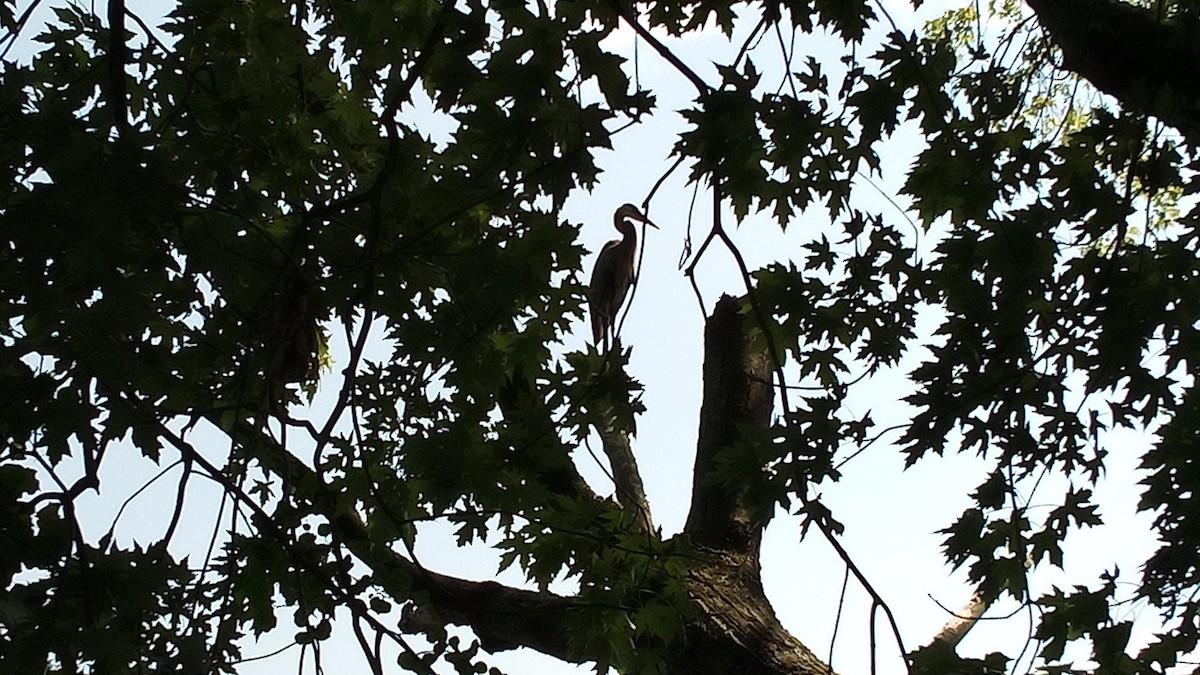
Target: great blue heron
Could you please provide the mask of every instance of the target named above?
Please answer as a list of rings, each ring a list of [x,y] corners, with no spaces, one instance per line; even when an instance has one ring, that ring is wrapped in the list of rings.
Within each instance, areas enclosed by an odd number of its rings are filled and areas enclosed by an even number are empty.
[[[594,266],[587,296],[589,305],[593,340],[598,348],[611,349],[617,315],[625,299],[634,277],[634,259],[637,237],[634,225],[629,219],[636,220],[658,229],[637,207],[631,204],[624,204],[614,213],[614,227],[623,235],[621,239],[608,242],[600,252]]]

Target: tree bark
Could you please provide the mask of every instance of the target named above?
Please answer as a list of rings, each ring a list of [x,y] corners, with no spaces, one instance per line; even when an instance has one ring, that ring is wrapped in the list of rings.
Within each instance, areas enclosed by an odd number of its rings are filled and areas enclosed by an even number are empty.
[[[1195,67],[1200,60],[1200,44],[1194,39],[1198,33],[1195,14],[1185,14],[1167,19],[1153,11],[1114,0],[1025,0],[1062,54],[1064,67],[1086,79],[1101,91],[1114,97],[1128,110],[1154,116],[1178,130],[1192,145],[1200,141],[1200,71]]]
[[[957,646],[966,635],[978,622],[989,607],[988,601],[984,599],[982,593],[976,592],[963,606],[942,628],[932,641],[934,643],[944,643],[952,648]]]
[[[522,647],[528,647],[568,662],[581,663],[594,660],[594,655],[588,655],[571,647],[564,630],[572,599],[547,592],[538,592],[512,588],[493,582],[474,582],[422,570],[414,571],[429,600],[420,604],[414,603],[407,606],[399,626],[405,632],[424,632],[451,624],[471,626],[483,649],[492,653]],[[396,564],[412,566],[411,562],[399,556],[394,556]]]
[[[723,453],[732,452],[742,433],[741,427],[763,429],[769,425],[774,401],[767,356],[750,352],[739,301],[729,296],[720,299],[706,327],[703,395],[691,505],[684,531],[695,544],[718,550],[732,550],[748,556],[748,562],[756,566],[764,521],[751,515],[745,504],[745,489],[727,484],[720,466]]]
[[[752,351],[739,300],[725,295],[717,304],[706,328],[703,399],[691,507],[683,534],[699,549],[701,560],[689,570],[689,592],[698,617],[686,630],[686,645],[673,672],[717,675],[726,673],[827,675],[833,671],[781,625],[761,585],[760,543],[767,516],[754,514],[746,505],[746,487],[723,479],[722,457],[740,442],[750,442],[745,431],[769,427],[773,406],[769,357]]]
[[[635,515],[640,527],[649,534],[655,532],[655,527],[635,456],[632,451],[629,435],[626,431],[616,431],[611,428],[601,430],[600,434],[604,451],[609,460],[615,487],[617,502],[628,512]]]

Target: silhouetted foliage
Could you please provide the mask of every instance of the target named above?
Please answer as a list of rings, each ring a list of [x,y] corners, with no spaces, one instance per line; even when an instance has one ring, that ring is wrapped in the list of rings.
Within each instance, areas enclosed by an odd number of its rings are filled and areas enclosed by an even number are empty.
[[[1197,19],[1190,3],[1074,0],[993,3],[1002,34],[982,34],[977,2],[908,32],[896,28],[883,3],[847,2],[396,0],[392,2],[182,0],[160,21],[111,0],[105,17],[65,5],[37,37],[36,56],[0,62],[0,437],[0,671],[17,673],[235,672],[245,637],[273,629],[291,613],[298,645],[318,645],[346,618],[376,673],[391,659],[411,672],[484,672],[487,652],[522,647],[625,672],[828,673],[828,667],[776,621],[758,579],[761,530],[782,505],[837,547],[840,524],[811,488],[840,478],[841,461],[889,432],[843,405],[852,388],[897,364],[910,364],[912,418],[890,438],[909,465],[948,453],[978,453],[992,469],[980,485],[946,486],[972,503],[943,530],[947,563],[968,569],[981,607],[1004,597],[1038,608],[1039,668],[1063,673],[1070,641],[1090,643],[1092,673],[1165,672],[1195,651],[1200,634],[1196,372],[1200,359],[1200,266],[1194,198]],[[654,529],[629,440],[644,409],[624,351],[563,350],[564,336],[584,328],[579,227],[558,217],[565,200],[598,182],[597,155],[621,129],[656,115],[656,92],[641,89],[610,37],[633,27],[642,50],[696,91],[673,148],[690,180],[714,205],[704,245],[729,249],[732,221],[792,228],[803,213],[827,220],[796,258],[741,272],[746,285],[710,309],[694,505],[683,533],[666,539]],[[1061,566],[1067,533],[1105,524],[1093,496],[1118,426],[1155,434],[1142,456],[1142,509],[1153,513],[1158,545],[1132,594],[1163,616],[1150,646],[1131,646],[1115,572],[1038,598],[1028,591],[1031,566]],[[450,522],[461,542],[488,542],[528,577],[529,590],[446,577],[412,556],[417,523]],[[161,465],[167,527],[150,542],[121,537],[109,490],[132,452]],[[873,211],[856,197],[884,172],[881,154],[898,132],[920,139],[893,209]],[[1000,673],[1017,655],[960,658],[948,633],[911,652],[911,672]],[[620,487],[612,500],[594,492],[570,457],[595,428]],[[212,526],[189,518],[196,492],[215,486],[223,499],[208,555],[184,553],[178,534]],[[702,32],[722,35],[737,56],[709,71],[693,71],[671,46]],[[30,39],[29,15],[1,3],[2,46]],[[843,50],[810,54],[792,45],[818,40]],[[330,362],[333,333],[350,346],[347,358]],[[469,625],[478,642],[447,635],[447,624]],[[107,533],[85,517],[103,502]],[[579,587],[570,597],[548,589],[564,578]],[[320,381],[331,403],[309,406]],[[937,327],[918,331],[922,311]]]

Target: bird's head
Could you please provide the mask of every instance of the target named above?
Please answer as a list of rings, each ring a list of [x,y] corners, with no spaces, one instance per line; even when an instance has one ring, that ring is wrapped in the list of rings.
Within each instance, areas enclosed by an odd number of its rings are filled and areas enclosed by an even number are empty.
[[[627,219],[635,220],[646,224],[656,229],[660,229],[652,222],[634,205],[626,203],[617,209],[615,216],[616,223],[620,223]]]

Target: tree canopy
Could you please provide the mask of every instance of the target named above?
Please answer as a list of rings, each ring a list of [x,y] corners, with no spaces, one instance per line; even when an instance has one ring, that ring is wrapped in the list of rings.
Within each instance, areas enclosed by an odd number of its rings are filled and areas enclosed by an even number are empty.
[[[296,647],[317,654],[337,623],[352,631],[373,672],[485,672],[489,653],[525,646],[563,660],[632,673],[833,673],[821,648],[781,626],[761,586],[762,529],[782,508],[841,556],[848,576],[872,589],[840,542],[841,523],[819,496],[864,449],[881,443],[910,466],[965,452],[987,463],[985,480],[945,487],[970,502],[942,530],[947,568],[966,569],[977,593],[942,632],[906,649],[902,669],[933,673],[1059,672],[1160,673],[1193,667],[1200,630],[1200,472],[1197,468],[1200,275],[1194,166],[1200,141],[1197,7],[1181,0],[1009,0],[940,9],[883,1],[394,0],[390,2],[181,0],[160,14],[115,0],[100,7],[62,4],[43,27],[32,18],[43,3],[0,3],[0,244],[0,579],[0,670],[23,673],[237,672],[248,637],[294,619]],[[741,284],[696,300],[705,317],[703,387],[690,509],[681,533],[659,530],[637,468],[636,424],[648,411],[627,344],[606,354],[572,337],[586,333],[580,228],[563,208],[604,179],[596,159],[620,134],[668,114],[637,69],[653,61],[690,91],[670,156],[649,160],[639,204],[651,217],[669,176],[695,190],[683,276],[693,282],[699,262],[724,249]],[[1045,594],[1031,591],[1030,574],[1063,565],[1067,535],[1107,522],[1094,494],[1114,453],[1138,453],[1142,510],[1152,516],[1155,544],[1140,570],[1114,570]],[[416,553],[420,526],[449,523],[461,543],[487,543],[529,582],[524,588],[453,577]],[[959,656],[957,642],[998,601],[1030,608],[1036,655]],[[909,379],[904,423],[889,428],[845,401],[897,369]],[[802,228],[803,246],[756,270],[743,261],[736,233]],[[149,540],[124,534],[143,490],[168,485],[162,529]],[[597,435],[613,495],[580,472],[580,447]],[[681,57],[679,46],[699,36],[719,39],[730,55],[710,64]],[[161,471],[128,490],[120,476],[135,454]],[[1134,639],[1128,601],[1146,605],[1151,637]],[[1144,448],[1113,447],[1115,429],[1146,432]],[[888,154],[902,135],[914,149],[910,164],[894,168]],[[216,489],[217,515],[197,518],[196,495]],[[930,20],[914,31],[892,16],[919,10]],[[111,518],[89,512],[106,498]]]

